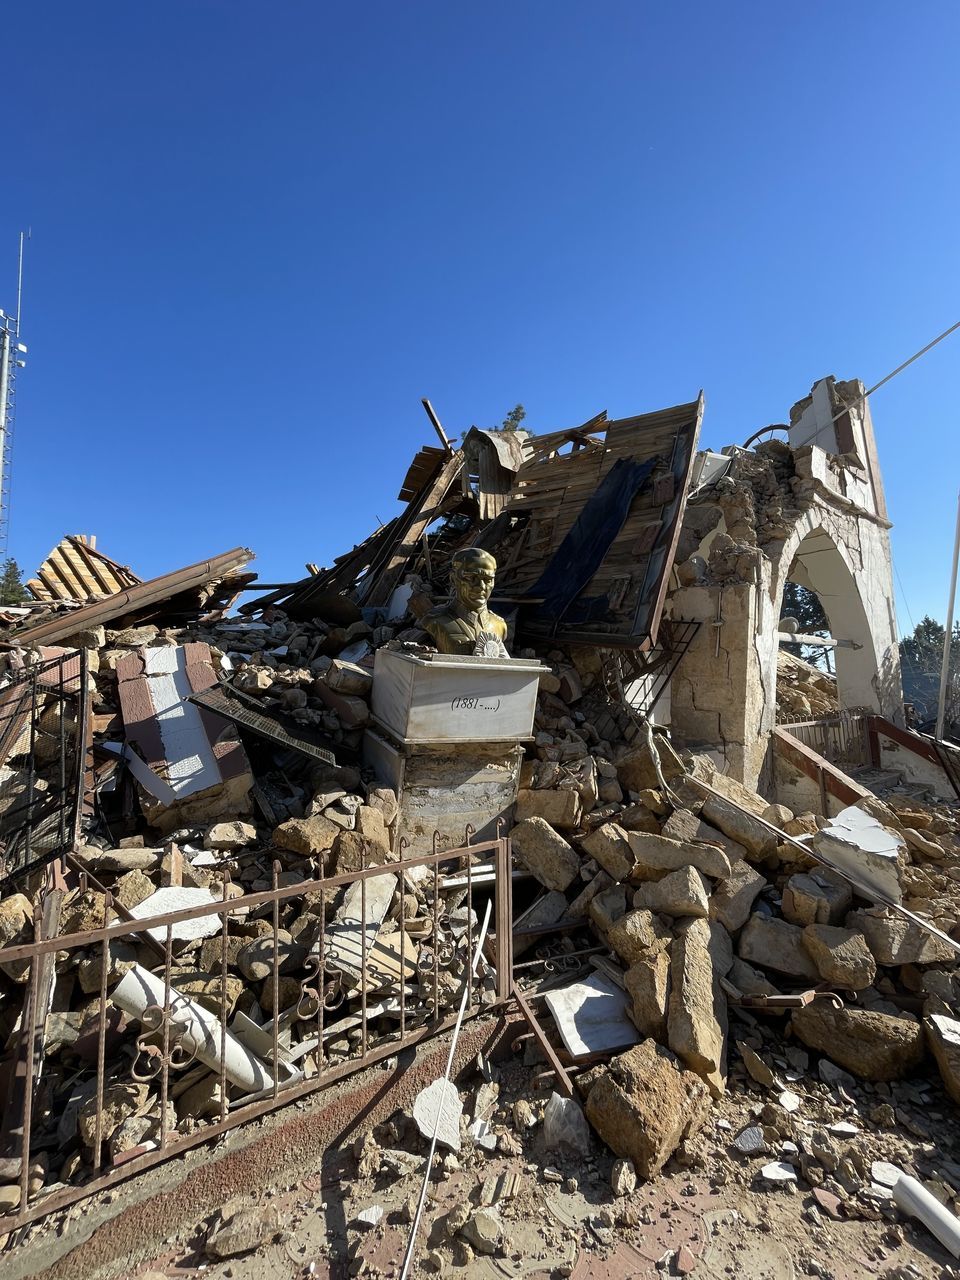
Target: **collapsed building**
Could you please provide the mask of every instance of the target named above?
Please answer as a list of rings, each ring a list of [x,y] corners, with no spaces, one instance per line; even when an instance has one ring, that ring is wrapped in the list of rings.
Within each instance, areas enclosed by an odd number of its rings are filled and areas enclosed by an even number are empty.
[[[551,1074],[550,1111],[592,1128],[640,1179],[650,1179],[701,1129],[733,1070],[759,1084],[773,1076],[760,1053],[731,1034],[731,1020],[758,1008],[829,1067],[867,1082],[899,1081],[932,1053],[952,1097],[960,1097],[955,959],[960,942],[956,753],[903,725],[888,518],[864,386],[825,378],[776,426],[718,454],[698,450],[704,398],[658,412],[545,434],[471,430],[455,448],[426,404],[440,441],[417,452],[400,490],[403,511],[329,566],[259,595],[244,547],[146,582],[78,536],[64,538],[29,584],[34,603],[7,612],[0,717],[0,1037],[9,1096],[0,1150],[0,1232],[22,1230],[104,1186],[119,1169],[131,1174],[459,1025],[461,1017],[519,1009]],[[452,557],[467,546],[490,551],[498,565],[493,604],[509,623],[509,659],[439,655],[419,623],[450,590]],[[784,651],[804,639],[782,614],[789,582],[816,593],[830,622],[835,678]],[[492,1086],[445,1140],[449,1150],[514,1150]],[[426,1099],[407,1134],[408,1158],[441,1125]],[[775,1177],[824,1184],[807,1149]],[[545,980],[559,957],[567,977]],[[777,1151],[768,1134],[754,1154]]]

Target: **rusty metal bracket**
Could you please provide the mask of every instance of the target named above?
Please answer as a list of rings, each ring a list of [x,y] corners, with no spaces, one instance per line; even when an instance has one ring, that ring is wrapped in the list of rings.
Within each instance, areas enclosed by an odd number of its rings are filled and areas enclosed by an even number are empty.
[[[791,1009],[804,1007],[818,999],[825,1000],[838,1010],[842,1010],[844,1006],[841,997],[834,992],[817,990],[808,990],[803,992],[780,995],[745,995],[731,1003],[746,1009]]]
[[[514,986],[512,994],[521,1012],[549,1063],[554,1075],[558,1091],[568,1098],[573,1098],[574,1090],[570,1077],[527,1000],[518,988]]]

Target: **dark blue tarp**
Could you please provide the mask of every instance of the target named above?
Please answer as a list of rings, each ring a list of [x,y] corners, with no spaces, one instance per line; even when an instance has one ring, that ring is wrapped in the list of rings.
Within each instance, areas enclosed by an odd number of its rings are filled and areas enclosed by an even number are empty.
[[[575,599],[594,576],[625,522],[633,501],[648,479],[659,458],[650,459],[619,459],[603,479],[584,507],[537,581],[528,591],[531,596],[544,598],[543,603],[535,606],[537,613],[548,618],[570,622],[585,622],[601,618],[610,610],[607,596],[579,600]]]

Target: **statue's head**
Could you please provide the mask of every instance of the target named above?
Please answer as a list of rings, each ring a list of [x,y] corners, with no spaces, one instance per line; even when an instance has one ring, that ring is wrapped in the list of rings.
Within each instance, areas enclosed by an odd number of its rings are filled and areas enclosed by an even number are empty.
[[[496,560],[491,554],[477,547],[469,547],[456,552],[452,558],[451,577],[452,593],[463,608],[475,612],[484,609],[493,589],[496,572]]]

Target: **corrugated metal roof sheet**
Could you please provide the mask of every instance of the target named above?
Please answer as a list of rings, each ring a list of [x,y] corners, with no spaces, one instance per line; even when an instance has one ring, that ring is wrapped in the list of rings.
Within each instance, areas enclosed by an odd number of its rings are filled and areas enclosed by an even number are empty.
[[[84,535],[71,535],[65,537],[50,553],[37,572],[37,576],[26,583],[27,588],[35,599],[43,601],[70,601],[87,602],[108,596],[142,581],[132,570],[119,564],[97,550]]]

